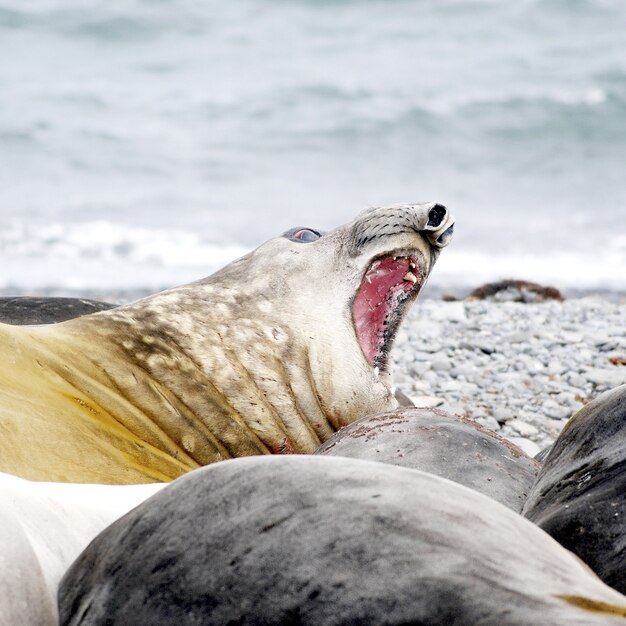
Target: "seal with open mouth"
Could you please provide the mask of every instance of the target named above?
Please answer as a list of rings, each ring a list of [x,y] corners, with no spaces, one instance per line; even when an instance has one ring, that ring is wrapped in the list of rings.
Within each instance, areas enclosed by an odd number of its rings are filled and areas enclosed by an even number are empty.
[[[341,427],[365,415],[396,408],[388,356],[398,325],[429,274],[441,248],[449,242],[454,221],[445,207],[434,203],[397,205],[365,210],[353,222],[324,234],[308,228],[292,229],[203,280],[157,294],[128,305],[49,326],[25,327],[0,325],[0,470],[34,480],[116,483],[167,481],[198,467],[227,458],[266,453],[309,453]]]

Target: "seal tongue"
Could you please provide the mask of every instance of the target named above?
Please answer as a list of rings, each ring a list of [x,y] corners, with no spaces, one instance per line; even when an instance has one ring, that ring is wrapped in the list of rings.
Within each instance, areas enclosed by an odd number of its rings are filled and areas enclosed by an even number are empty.
[[[376,261],[370,266],[363,279],[353,304],[353,318],[357,337],[363,353],[372,366],[384,356],[386,346],[392,339],[399,320],[400,306],[408,297],[418,281],[418,277],[414,259],[409,257],[399,257],[395,258],[390,256]]]

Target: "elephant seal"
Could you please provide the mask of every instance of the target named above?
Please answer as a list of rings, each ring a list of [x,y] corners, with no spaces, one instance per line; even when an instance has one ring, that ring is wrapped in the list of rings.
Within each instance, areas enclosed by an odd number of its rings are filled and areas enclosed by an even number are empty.
[[[23,296],[19,297],[0,297],[0,323],[19,325],[26,325],[56,323],[81,316],[113,308],[117,305],[89,299],[64,297],[40,297]]]
[[[58,619],[56,599],[59,581],[69,566],[93,538],[111,523],[163,487],[163,484],[121,486],[31,482],[14,476],[0,474],[0,623],[9,625],[30,624],[41,626],[56,626]]]
[[[523,514],[587,563],[602,580],[622,593],[626,593],[626,384],[600,395],[577,412],[566,425],[550,450],[524,507]]]
[[[449,414],[437,409],[399,408],[397,410],[365,417],[352,423],[334,435],[317,450],[315,454],[356,458],[387,463],[420,470],[438,475],[479,491],[519,513],[536,478],[540,465],[512,443],[470,419]]]
[[[70,567],[59,587],[60,622],[63,626],[106,624],[290,624],[311,625],[380,624],[484,625],[573,624],[626,624],[626,597],[606,586],[579,560],[533,524],[493,500],[453,482],[417,470],[348,458],[295,455],[241,458],[218,463],[183,476],[103,531]]]
[[[113,483],[167,481],[206,464],[233,457],[266,453],[309,453],[340,428],[362,416],[396,407],[388,354],[401,318],[428,276],[441,248],[449,242],[454,220],[443,205],[428,203],[395,205],[365,210],[352,222],[325,234],[306,228],[293,229],[263,245],[208,278],[121,307],[53,325],[32,327],[0,325],[0,470],[35,480]]]

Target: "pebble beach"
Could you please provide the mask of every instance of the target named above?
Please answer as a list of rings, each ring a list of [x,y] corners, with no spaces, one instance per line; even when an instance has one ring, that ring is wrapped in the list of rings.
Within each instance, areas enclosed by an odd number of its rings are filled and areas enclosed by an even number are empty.
[[[604,391],[626,383],[626,293],[620,291],[570,297],[562,301],[528,302],[462,299],[469,289],[459,289],[456,301],[444,301],[443,292],[430,284],[426,293],[413,304],[399,330],[392,352],[395,385],[418,406],[436,408],[473,419],[510,440],[531,456],[551,445],[567,421],[578,409]],[[147,296],[152,292],[148,289],[122,290],[88,290],[72,291],[50,288],[28,292],[0,289],[0,296],[23,295],[84,297],[121,304]]]
[[[439,408],[450,413],[468,417],[507,438],[531,456],[552,444],[570,417],[585,404],[604,391],[626,383],[626,292],[615,291],[569,296],[564,301],[522,302],[493,299],[474,301],[462,297],[471,290],[463,288],[455,292],[456,301],[445,301],[446,291],[430,285],[410,309],[400,328],[391,355],[395,385],[418,406]],[[150,295],[150,289],[118,290],[69,290],[48,288],[30,292],[0,289],[0,296],[21,295],[82,297],[122,304]]]
[[[610,298],[590,296],[581,298],[533,303],[514,302],[418,300],[408,314],[398,335],[392,354],[395,384],[418,406],[434,407],[471,418],[506,437],[532,456],[552,444],[570,417],[585,404],[607,389],[626,383],[626,296]]]

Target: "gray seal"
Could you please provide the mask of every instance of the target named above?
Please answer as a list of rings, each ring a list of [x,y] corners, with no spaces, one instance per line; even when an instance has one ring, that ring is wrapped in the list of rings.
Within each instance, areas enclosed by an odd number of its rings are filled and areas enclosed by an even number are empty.
[[[14,296],[12,297],[0,297],[0,323],[19,325],[31,325],[55,323],[113,308],[117,305],[84,298],[54,297]]]
[[[363,418],[343,428],[318,449],[314,454],[348,457],[388,463],[432,473],[475,489],[516,511],[520,512],[541,465],[528,456],[519,448],[496,433],[467,418],[452,415],[437,409],[400,408],[393,411]]]
[[[396,407],[388,355],[401,319],[428,276],[439,253],[449,240],[454,221],[444,206],[430,202],[368,209],[351,222],[325,234],[308,228],[295,228],[273,239],[208,278],[121,307],[47,326],[0,326],[0,470],[33,480],[114,483],[167,481],[206,464],[238,456],[274,453],[310,453],[340,428],[362,416]]]
[[[434,475],[386,464],[336,457],[290,455],[241,458],[212,465],[180,478],[103,531],[75,561],[62,580],[58,594],[61,625],[130,624],[141,626],[157,624],[255,624],[329,625],[405,624],[511,626],[535,624],[600,625],[625,623],[626,597],[604,585],[583,563],[532,523],[486,496]]]
[[[524,507],[523,514],[550,534],[565,547],[576,554],[595,571],[602,580],[622,593],[626,593],[626,384],[600,395],[577,412],[566,425],[550,450]]]
[[[160,483],[141,485],[88,485],[29,481],[0,472],[0,623],[7,626],[20,625],[57,626],[58,618],[56,598],[59,582],[66,570],[92,539],[111,523],[166,485]]]

